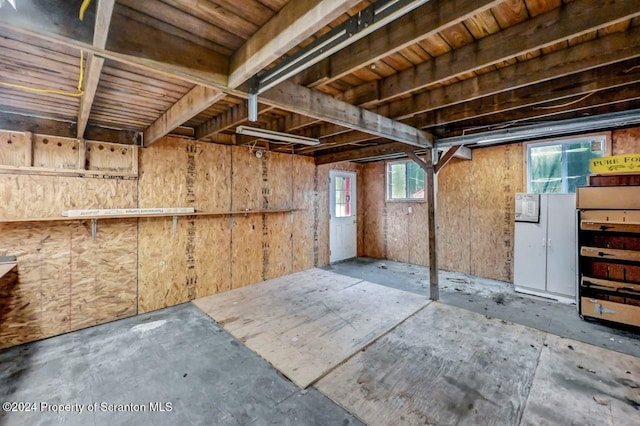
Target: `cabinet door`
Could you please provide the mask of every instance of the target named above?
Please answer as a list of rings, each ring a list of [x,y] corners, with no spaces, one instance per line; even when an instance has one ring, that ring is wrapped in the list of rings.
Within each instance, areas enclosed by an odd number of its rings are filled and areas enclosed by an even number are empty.
[[[577,251],[577,222],[575,194],[548,194],[547,239],[547,267],[546,271],[547,291],[557,294],[571,297],[575,296],[577,277],[576,267]]]
[[[540,198],[540,223],[515,222],[515,242],[514,265],[514,285],[540,291],[545,291],[546,269],[547,257],[546,253],[547,237],[547,205],[546,196],[542,195]]]

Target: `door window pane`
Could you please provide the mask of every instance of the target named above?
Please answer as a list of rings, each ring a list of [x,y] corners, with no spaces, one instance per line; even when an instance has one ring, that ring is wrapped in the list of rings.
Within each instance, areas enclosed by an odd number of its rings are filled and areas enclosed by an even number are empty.
[[[352,197],[351,186],[351,177],[335,176],[335,217],[347,217],[352,216],[352,205],[351,201]]]

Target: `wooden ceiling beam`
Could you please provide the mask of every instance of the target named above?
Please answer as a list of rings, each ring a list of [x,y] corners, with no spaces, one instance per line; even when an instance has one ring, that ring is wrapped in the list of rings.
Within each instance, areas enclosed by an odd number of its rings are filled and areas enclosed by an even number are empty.
[[[463,103],[429,112],[415,117],[415,126],[426,128],[484,116],[498,114],[513,110],[534,106],[539,106],[541,115],[545,112],[548,106],[542,106],[551,102],[572,102],[575,97],[594,94],[599,91],[622,87],[640,81],[640,69],[628,72],[624,71],[640,65],[639,59],[619,64],[615,64],[532,85]]]
[[[0,129],[12,131],[28,131],[32,133],[70,138],[77,138],[77,128],[76,123],[49,119],[18,114],[13,114],[4,112],[0,112]],[[87,125],[85,132],[85,139],[106,142],[134,145],[139,143],[141,133],[128,130],[119,130],[90,125]]]
[[[496,95],[503,92],[566,76],[640,56],[640,28],[633,28],[621,33],[616,33],[523,62],[519,63],[449,85],[393,102],[377,109],[379,113],[399,119],[485,97]],[[424,120],[415,126],[427,126]]]
[[[614,106],[616,104],[621,104],[640,100],[640,83],[636,83],[620,87],[599,91],[585,98],[563,102],[564,105],[559,105],[553,109],[551,105],[541,109],[534,106],[499,113],[487,116],[460,121],[455,123],[455,129],[470,128],[490,128],[493,126],[508,124],[515,124],[519,122],[525,122],[533,120],[557,120],[559,116],[567,117],[574,116],[578,116],[582,114],[591,115],[592,111],[608,106],[617,110]]]
[[[599,29],[640,15],[640,2],[631,2],[623,0],[611,0],[605,5],[599,0],[576,0],[534,18],[513,26],[455,50],[383,79],[379,82],[380,86],[377,102],[383,102],[487,67],[540,49]]]
[[[235,89],[248,80],[254,75],[298,45],[306,39],[350,9],[358,4],[361,0],[298,0],[288,2],[273,18],[264,25],[235,52],[231,59],[228,86]]]
[[[86,63],[86,69],[85,78],[83,84],[83,94],[80,99],[80,103],[77,121],[77,138],[84,138],[84,132],[86,128],[97,89],[104,62],[104,59],[96,57],[93,53],[89,53]],[[97,11],[94,28],[93,42],[93,46],[97,48],[104,49],[107,41],[115,0],[99,0],[97,4]]]
[[[150,145],[169,133],[174,129],[208,108],[226,96],[221,90],[202,86],[196,86],[173,105],[160,117],[144,131],[144,145],[145,147]]]
[[[388,139],[419,147],[428,147],[433,145],[432,135],[402,123],[359,107],[347,103],[334,98],[329,95],[300,86],[290,82],[283,82],[261,95],[262,101],[272,106],[318,119]]]
[[[450,27],[478,14],[487,11],[504,0],[432,0],[427,3],[399,18],[382,28],[348,46],[316,65],[302,72],[298,79],[304,86],[313,87],[328,84],[349,74],[362,67],[382,59],[411,45],[434,35],[444,28]]]
[[[242,103],[235,105],[224,112],[200,125],[196,129],[196,139],[201,140],[219,132],[230,129],[239,125],[248,120],[248,101],[243,101]],[[258,114],[262,114],[270,111],[275,108],[259,104],[258,109]]]
[[[228,58],[214,51],[187,40],[139,23],[130,19],[121,12],[122,6],[116,2],[111,20],[111,28],[118,29],[110,34],[104,49],[93,46],[93,25],[95,14],[90,6],[83,21],[78,21],[78,3],[62,0],[50,0],[46,2],[24,2],[21,6],[20,13],[0,13],[0,28],[8,28],[17,32],[70,47],[84,50],[97,56],[149,70],[197,84],[223,89],[227,88]]]
[[[395,142],[391,143],[386,143],[364,148],[350,150],[324,154],[315,157],[316,165],[329,164],[343,161],[347,161],[371,159],[387,155],[402,153],[406,152],[407,146],[404,144]]]

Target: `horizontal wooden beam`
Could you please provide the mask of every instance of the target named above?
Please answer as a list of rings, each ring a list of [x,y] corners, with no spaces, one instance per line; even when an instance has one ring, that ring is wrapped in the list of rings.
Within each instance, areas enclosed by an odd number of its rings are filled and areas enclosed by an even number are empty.
[[[325,26],[358,4],[361,0],[296,0],[288,3],[268,22],[264,25],[235,52],[231,59],[228,85],[232,88],[236,88],[267,66]]]
[[[453,106],[422,114],[415,117],[415,126],[427,128],[484,116],[497,114],[527,107],[538,106],[540,115],[544,114],[548,109],[553,109],[552,101],[561,104],[574,101],[577,96],[589,96],[599,91],[622,87],[626,85],[637,83],[640,79],[640,70],[626,74],[624,70],[640,65],[640,58],[629,61],[591,70],[502,93]]]
[[[275,107],[313,117],[318,119],[392,140],[419,147],[428,147],[433,145],[433,138],[430,134],[364,109],[346,103],[323,93],[306,88],[290,82],[284,82],[262,94],[261,99],[265,103]]]
[[[144,146],[150,145],[169,133],[175,128],[179,126],[217,102],[227,95],[220,90],[202,86],[196,86],[173,105],[160,117],[150,126],[144,132]]]
[[[320,63],[303,72],[300,80],[303,85],[311,87],[328,84],[366,65],[382,59],[411,45],[434,35],[446,28],[458,24],[466,19],[490,9],[504,0],[432,0],[427,3],[399,18],[382,28],[346,47]]]
[[[89,52],[98,56],[181,79],[194,83],[219,88],[227,88],[228,58],[213,50],[147,25],[142,24],[127,17],[123,10],[124,6],[116,2],[111,21],[112,31],[104,49],[95,47],[92,40],[95,15],[92,6],[88,10],[83,22],[78,20],[78,8],[76,3],[63,0],[50,0],[46,2],[22,2],[19,13],[0,13],[0,27]]]
[[[539,105],[544,108],[532,106],[509,111],[498,112],[494,114],[471,118],[466,120],[456,122],[454,129],[471,128],[484,128],[489,129],[493,126],[509,123],[514,124],[524,121],[541,120],[555,120],[576,117],[586,115],[596,115],[607,112],[599,109],[605,108],[611,112],[640,108],[640,84],[632,84],[606,90],[602,90],[585,97],[584,95],[572,100],[559,101],[558,105]],[[442,137],[459,135],[450,133]]]
[[[582,71],[620,62],[632,58],[640,57],[640,28],[634,28],[621,33],[616,33],[545,55],[541,57],[522,62],[446,86],[437,88],[399,101],[395,101],[383,107],[378,108],[377,112],[399,119],[421,113],[440,109],[509,91],[553,79],[573,75]],[[417,118],[415,126],[427,127],[424,119]]]
[[[230,129],[239,125],[248,120],[248,101],[243,101],[243,102],[230,108],[223,113],[207,121],[196,128],[196,139],[201,140],[219,132]],[[274,109],[272,107],[259,104],[258,109],[258,114],[262,114]]]
[[[0,113],[0,129],[4,130],[21,132],[28,131],[32,133],[70,138],[77,138],[76,123],[60,121],[17,114],[5,113]],[[141,133],[128,130],[119,130],[90,125],[88,125],[85,132],[85,139],[90,140],[123,144],[140,145]]]
[[[370,159],[392,154],[405,153],[407,148],[405,144],[394,142],[392,143],[384,143],[364,148],[350,150],[324,154],[315,157],[316,165],[329,164],[344,161],[361,160]]]
[[[413,92],[429,86],[491,66],[519,56],[527,54],[562,41],[567,40],[640,15],[640,2],[631,2],[623,0],[611,0],[605,4],[599,0],[576,0],[534,18],[513,26],[426,62],[383,79],[380,83],[380,102]]]

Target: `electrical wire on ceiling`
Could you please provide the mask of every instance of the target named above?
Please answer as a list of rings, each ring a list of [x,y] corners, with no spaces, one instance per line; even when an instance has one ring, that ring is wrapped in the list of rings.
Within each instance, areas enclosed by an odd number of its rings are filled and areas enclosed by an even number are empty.
[[[79,14],[79,18],[82,22],[83,21],[84,15],[89,6],[91,2],[91,0],[84,0],[80,8]]]
[[[52,94],[74,97],[81,97],[84,93],[82,87],[84,76],[84,52],[80,49],[80,58],[79,75],[77,87],[77,91],[75,92],[54,89],[38,88],[25,85],[5,82],[0,82],[0,86],[2,86],[24,90],[37,93]],[[84,0],[80,8],[79,14],[79,18],[82,22],[85,13],[91,2],[91,0]],[[15,10],[15,6],[14,0],[8,0]],[[1,7],[5,0],[0,0],[0,7]]]
[[[84,93],[82,89],[82,85],[84,77],[84,55],[82,49],[80,52],[80,69],[78,83],[77,88],[77,92],[73,92],[54,89],[38,88],[33,87],[20,84],[9,83],[5,82],[0,82],[0,85],[13,88],[39,93],[50,94],[55,94],[65,96],[77,97],[81,97]]]

